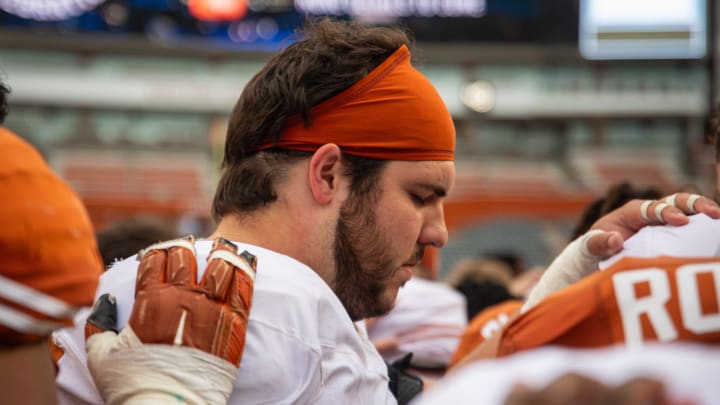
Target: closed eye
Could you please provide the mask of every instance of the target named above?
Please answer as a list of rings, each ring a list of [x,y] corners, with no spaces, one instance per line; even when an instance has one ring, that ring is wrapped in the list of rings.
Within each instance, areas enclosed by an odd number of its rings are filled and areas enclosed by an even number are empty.
[[[445,197],[447,192],[443,189],[432,185],[422,184],[417,188],[413,191],[408,191],[409,194],[413,201],[416,205],[421,207],[427,205],[432,202]]]
[[[433,195],[428,196],[424,197],[420,195],[412,193],[410,193],[410,195],[414,203],[418,206],[423,206],[427,205],[430,199]]]
[[[426,201],[424,198],[416,194],[410,193],[410,195],[414,203],[419,206],[425,205]]]

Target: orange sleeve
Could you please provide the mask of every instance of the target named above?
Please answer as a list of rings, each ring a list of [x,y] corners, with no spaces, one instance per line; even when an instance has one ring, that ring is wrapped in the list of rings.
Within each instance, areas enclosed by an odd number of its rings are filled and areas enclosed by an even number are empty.
[[[486,335],[496,328],[498,332],[508,319],[522,307],[523,301],[519,300],[509,300],[489,307],[475,315],[462,334],[458,347],[453,355],[449,366],[452,367],[458,362],[486,340]]]

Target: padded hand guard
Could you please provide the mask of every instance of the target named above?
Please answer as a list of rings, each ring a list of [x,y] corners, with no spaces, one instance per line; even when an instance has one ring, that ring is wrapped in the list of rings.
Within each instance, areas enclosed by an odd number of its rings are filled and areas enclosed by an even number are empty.
[[[129,323],[142,343],[168,344],[192,347],[224,359],[238,367],[240,363],[244,347],[248,316],[251,305],[256,264],[256,258],[247,252],[237,255],[237,246],[221,238],[216,239],[209,255],[207,268],[201,280],[197,283],[197,268],[193,237],[155,244],[139,253],[141,261],[136,282],[136,299]]]

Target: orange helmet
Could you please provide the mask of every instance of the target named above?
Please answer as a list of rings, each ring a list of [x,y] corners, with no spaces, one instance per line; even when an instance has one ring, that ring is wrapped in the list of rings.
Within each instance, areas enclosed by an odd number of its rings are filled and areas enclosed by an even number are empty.
[[[37,150],[6,128],[0,127],[0,192],[2,196],[0,218],[0,344],[18,344],[42,340],[55,329],[71,325],[78,307],[92,304],[102,266],[91,222],[81,201],[68,184],[54,174]]]

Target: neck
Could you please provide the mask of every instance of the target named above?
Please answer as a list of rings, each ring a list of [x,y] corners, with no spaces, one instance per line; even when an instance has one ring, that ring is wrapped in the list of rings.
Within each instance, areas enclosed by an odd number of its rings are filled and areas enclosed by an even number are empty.
[[[332,268],[332,257],[326,257],[332,250],[323,239],[329,231],[321,226],[316,226],[298,221],[288,221],[287,216],[293,214],[277,209],[266,209],[260,212],[245,216],[231,215],[223,217],[210,238],[222,237],[231,241],[252,244],[293,258],[308,266],[329,284],[331,277],[329,273]]]
[[[288,254],[292,252],[290,241],[285,237],[289,234],[283,229],[283,222],[276,220],[270,212],[259,214],[254,214],[243,216],[233,215],[229,215],[222,218],[218,226],[210,237],[211,240],[219,236],[231,241],[246,243],[255,245],[294,257],[294,255]]]

